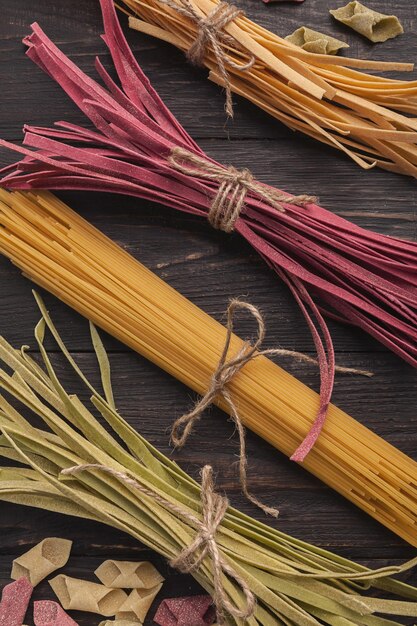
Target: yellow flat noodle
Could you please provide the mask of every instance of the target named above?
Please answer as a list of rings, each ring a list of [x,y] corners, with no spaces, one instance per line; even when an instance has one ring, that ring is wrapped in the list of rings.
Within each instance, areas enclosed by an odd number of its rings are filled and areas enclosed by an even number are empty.
[[[51,574],[65,565],[69,558],[73,541],[53,537],[44,539],[30,550],[13,561],[11,577],[14,581],[25,576],[34,587]]]
[[[414,69],[414,63],[380,61],[368,59],[358,59],[347,57],[330,56],[325,54],[319,54],[306,51],[283,39],[276,38],[279,40],[272,42],[268,42],[268,49],[277,54],[281,52],[286,56],[296,57],[314,66],[331,66],[386,71],[404,71],[409,72]],[[264,38],[255,38],[258,43],[265,43]]]
[[[163,29],[152,24],[147,23],[140,19],[129,15],[129,27],[142,33],[148,35],[155,37],[162,41],[163,41],[184,49],[180,42],[179,37]]]
[[[314,123],[311,118],[307,119],[305,115],[299,113],[298,118],[291,119],[283,113],[284,106],[281,102],[281,111],[276,110],[272,105],[268,105],[265,101],[262,101],[262,108],[276,118],[282,121],[295,130],[301,130],[306,134],[320,140],[328,145],[338,148],[349,156],[353,160],[365,170],[372,169],[376,164],[375,160],[371,163],[366,162],[359,153],[351,150],[345,146],[343,139],[338,139],[326,132],[325,128],[321,125]],[[256,91],[249,91],[247,87],[243,89],[239,88],[235,82],[233,82],[233,88],[234,92],[240,95],[245,95],[245,97],[256,105],[260,106],[261,102]],[[210,75],[210,79],[217,84],[224,86],[224,83],[221,78],[213,72]],[[292,114],[295,108],[287,108]]]
[[[285,39],[290,42],[306,51],[318,54],[322,54],[335,55],[342,49],[350,47],[347,43],[337,39],[329,35],[321,33],[304,26],[297,29],[291,34],[286,36]]]
[[[369,143],[375,147],[384,158],[389,159],[398,166],[402,168],[405,173],[413,177],[417,177],[417,167],[413,163],[414,160],[408,160],[406,154],[402,155],[400,148],[396,149],[394,144],[391,146],[387,143],[380,141],[375,138],[369,138]]]
[[[415,143],[417,140],[417,133],[415,132],[400,131],[394,130],[377,129],[373,127],[365,127],[353,126],[349,124],[344,124],[343,122],[339,125],[349,132],[357,132],[365,137],[370,136],[370,137],[374,136],[381,140],[405,142],[406,143]]]
[[[401,103],[401,97],[407,90],[408,98],[416,97],[417,93],[417,83],[409,84],[406,89],[400,84],[380,84],[351,81],[348,84],[349,91],[365,97],[379,98],[398,97]],[[343,77],[336,76],[336,78],[333,73],[318,69],[317,74],[337,88],[346,89],[347,83]]]
[[[401,34],[404,32],[403,28],[398,18],[393,15],[386,15],[373,10],[356,1],[352,1],[345,6],[334,10],[330,10],[330,13],[335,19],[351,28],[366,37],[371,41],[375,43],[380,42],[384,42]]]
[[[255,69],[253,73],[255,85],[248,84],[244,76],[237,72],[233,72],[233,76],[232,80],[236,82],[239,81],[241,84],[246,83],[246,89],[256,88],[257,93],[261,87],[265,97],[271,104],[275,104],[275,97],[274,86],[279,86],[281,93],[281,104],[288,101],[291,110],[295,106],[304,106],[322,116],[323,119],[335,121],[339,119],[344,119],[344,111],[326,103],[321,100],[312,99],[308,94],[298,92],[293,84],[282,84],[273,76],[265,76],[265,72]]]
[[[324,77],[330,82],[345,85],[347,84],[351,87],[363,88],[383,94],[387,92],[391,92],[400,94],[405,91],[410,95],[417,89],[417,81],[409,81],[389,80],[382,77],[369,75],[364,76],[355,70],[350,68],[342,67],[337,67],[337,74],[332,68],[326,67],[316,66],[315,73]]]
[[[390,79],[384,76],[364,74],[353,68],[349,67],[343,67],[341,66],[333,68],[324,66],[318,66],[320,72],[332,72],[335,79],[344,79],[348,81],[348,84],[355,84],[359,85],[363,84],[386,85],[390,85],[394,87],[401,86],[406,90],[411,89],[417,85],[417,80],[409,81],[393,79]],[[335,57],[336,61],[339,57]],[[411,69],[413,69],[413,65],[411,65]]]
[[[286,61],[287,65],[309,80],[314,81],[319,87],[323,89],[324,97],[330,100],[335,96],[336,89],[327,82],[322,78],[316,75],[308,66],[308,65],[295,58],[287,58]],[[292,81],[288,81],[288,85],[294,86],[300,92],[298,84]],[[317,102],[321,102],[323,100],[317,100]],[[238,73],[235,70],[234,74]],[[258,68],[254,68],[255,71]]]
[[[335,100],[338,103],[351,108],[363,117],[367,117],[372,120],[371,115],[387,120],[395,124],[402,125],[407,128],[417,130],[417,118],[406,117],[392,110],[375,103],[369,105],[365,99],[342,90],[338,90]]]
[[[408,159],[415,165],[417,165],[417,148],[414,144],[409,144],[406,142],[393,141],[391,144],[393,146],[397,149],[398,152]]]
[[[399,100],[395,98],[386,98],[388,99],[381,98],[378,103],[383,106],[396,108],[399,111],[406,113],[413,114],[417,103],[410,101],[408,105]]]

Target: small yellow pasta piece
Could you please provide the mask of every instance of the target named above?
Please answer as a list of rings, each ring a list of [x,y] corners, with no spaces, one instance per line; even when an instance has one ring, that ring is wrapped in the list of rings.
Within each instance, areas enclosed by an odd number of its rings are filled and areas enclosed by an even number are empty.
[[[164,579],[150,562],[136,562],[107,560],[100,565],[95,572],[101,583],[107,587],[129,589],[150,589],[163,582]]]
[[[145,590],[143,589],[134,589],[123,604],[119,609],[116,615],[117,619],[134,621],[136,619],[143,623],[150,608],[155,598],[162,586],[162,584],[158,584],[154,588]]]
[[[88,581],[74,578],[64,575],[60,575],[49,581],[50,585],[57,596],[62,606],[66,610],[76,610],[95,613],[104,616],[115,616],[128,598],[127,594],[121,589],[110,589],[102,585]]]
[[[16,580],[25,576],[34,587],[51,574],[65,565],[69,558],[72,545],[72,541],[58,538],[46,538],[24,554],[13,561],[11,576],[12,580]]]

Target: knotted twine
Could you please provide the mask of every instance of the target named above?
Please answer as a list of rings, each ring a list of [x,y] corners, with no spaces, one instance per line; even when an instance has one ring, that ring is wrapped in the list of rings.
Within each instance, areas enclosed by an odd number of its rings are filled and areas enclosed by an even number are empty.
[[[229,506],[229,500],[215,491],[212,467],[208,465],[204,466],[201,472],[201,519],[182,507],[171,502],[152,489],[145,487],[132,477],[127,474],[101,464],[84,464],[62,470],[61,475],[74,475],[87,471],[96,470],[109,474],[127,486],[152,499],[179,517],[192,525],[197,531],[194,541],[177,556],[170,561],[170,565],[184,573],[191,573],[197,570],[207,556],[211,557],[214,589],[213,600],[216,607],[218,624],[225,624],[225,612],[238,619],[246,620],[253,616],[256,603],[254,594],[244,579],[235,571],[222,554],[216,540],[216,533],[223,520]],[[233,578],[244,594],[246,606],[242,609],[232,604],[224,588],[223,581],[223,575]]]
[[[178,171],[189,176],[197,176],[203,179],[217,182],[219,186],[214,197],[208,213],[208,220],[213,227],[228,233],[233,231],[237,220],[244,209],[246,196],[248,191],[279,211],[284,213],[283,202],[303,206],[307,204],[318,202],[316,197],[303,194],[295,196],[289,195],[256,181],[248,168],[239,170],[231,166],[225,167],[213,162],[186,149],[174,147],[168,158],[169,163]]]
[[[182,447],[186,442],[196,422],[200,420],[205,410],[220,396],[224,399],[228,407],[231,418],[235,425],[239,438],[239,473],[242,492],[248,500],[257,506],[267,514],[277,517],[279,513],[277,509],[266,505],[249,492],[247,480],[247,463],[245,430],[236,405],[230,394],[227,386],[246,364],[260,356],[287,356],[300,361],[317,365],[317,360],[301,352],[278,348],[260,350],[265,337],[266,329],[264,320],[259,310],[253,304],[234,299],[230,303],[227,310],[226,339],[216,370],[213,374],[207,391],[195,404],[192,410],[180,417],[174,422],[171,433],[171,441],[175,447]],[[236,355],[227,360],[233,333],[233,329],[235,313],[238,309],[248,311],[257,322],[257,335],[253,342],[246,341]],[[372,376],[372,372],[351,368],[336,366],[335,370],[342,373]],[[306,447],[306,455],[314,445],[315,439],[308,440],[309,434],[305,437]]]
[[[251,68],[255,62],[255,58],[252,54],[246,64],[235,63],[224,51],[223,45],[239,50],[245,54],[247,53],[237,40],[225,32],[224,28],[238,17],[245,13],[241,10],[226,2],[221,2],[206,16],[201,16],[190,0],[179,0],[178,4],[175,0],[160,0],[160,3],[165,5],[189,19],[197,26],[197,36],[186,54],[189,61],[202,67],[208,44],[212,48],[220,75],[225,86],[226,96],[225,110],[229,117],[233,117],[233,107],[231,87],[227,66],[240,71],[245,71]]]

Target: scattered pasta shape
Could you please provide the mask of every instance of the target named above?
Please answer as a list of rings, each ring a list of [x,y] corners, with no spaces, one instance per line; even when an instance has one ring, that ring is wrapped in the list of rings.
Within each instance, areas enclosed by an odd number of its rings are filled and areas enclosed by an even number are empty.
[[[162,587],[162,582],[151,589],[134,589],[122,605],[117,612],[117,619],[131,621],[139,620],[140,622],[144,622],[147,614],[156,596]]]
[[[373,10],[356,1],[352,1],[345,6],[334,10],[330,10],[330,14],[337,20],[346,25],[375,43],[380,42],[384,42],[389,39],[396,37],[404,32],[403,28],[398,18],[393,15],[386,15]]]
[[[141,623],[136,620],[134,621],[121,619],[116,619],[114,620],[107,620],[100,622],[99,626],[137,626]]]
[[[35,626],[79,626],[63,609],[59,604],[53,601],[46,600],[44,601],[36,601],[34,604],[34,615],[33,617]]]
[[[26,614],[32,594],[33,588],[27,578],[23,577],[18,580],[4,586],[1,597],[0,606],[0,626],[22,626]]]
[[[127,594],[123,591],[119,589],[109,589],[105,586],[88,581],[74,578],[64,575],[60,575],[49,581],[64,610],[78,610],[87,612],[96,613],[105,617],[111,616],[115,616],[128,598]]]
[[[151,589],[165,580],[150,562],[136,562],[107,560],[99,566],[95,573],[101,583],[107,587],[127,589]]]
[[[215,620],[216,613],[211,597],[207,595],[192,596],[166,599],[161,602],[154,617],[154,622],[160,626],[182,626],[185,624],[193,624],[193,626],[211,626]]]
[[[14,581],[24,576],[29,580],[33,587],[37,585],[48,576],[65,565],[69,558],[73,541],[57,538],[46,538],[31,549],[13,561],[11,577]]]
[[[133,622],[129,619],[119,619],[111,620],[107,619],[103,622],[99,622],[101,623],[97,626],[137,626],[141,623],[137,621],[137,620]]]
[[[336,55],[342,48],[349,48],[348,44],[329,35],[325,34],[319,32],[303,26],[294,31],[293,33],[285,37],[286,40],[308,52],[320,54]]]

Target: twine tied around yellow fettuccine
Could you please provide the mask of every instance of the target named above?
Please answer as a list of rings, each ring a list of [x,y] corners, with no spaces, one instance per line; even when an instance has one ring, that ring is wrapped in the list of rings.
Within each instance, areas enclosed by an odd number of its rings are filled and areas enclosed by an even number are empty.
[[[225,27],[245,12],[226,2],[221,2],[206,16],[202,16],[196,9],[190,0],[181,0],[177,2],[173,0],[160,0],[161,3],[194,22],[197,27],[197,34],[196,38],[187,52],[187,57],[194,65],[203,65],[207,45],[211,46],[215,57],[220,75],[224,82],[226,94],[226,103],[225,108],[228,116],[233,118],[233,107],[231,87],[227,70],[227,66],[240,71],[245,71],[251,68],[255,62],[255,57],[251,55],[248,62],[244,64],[236,63],[224,52],[223,45],[232,46],[245,52],[238,41],[224,31]]]

